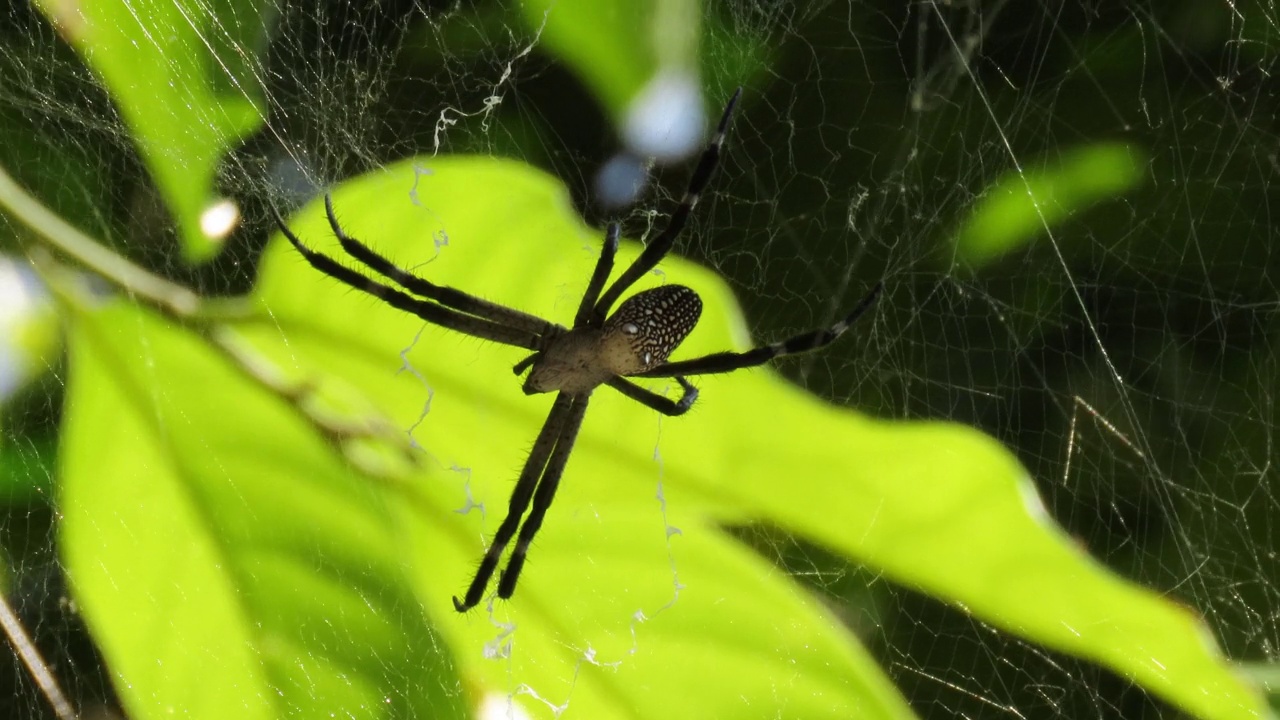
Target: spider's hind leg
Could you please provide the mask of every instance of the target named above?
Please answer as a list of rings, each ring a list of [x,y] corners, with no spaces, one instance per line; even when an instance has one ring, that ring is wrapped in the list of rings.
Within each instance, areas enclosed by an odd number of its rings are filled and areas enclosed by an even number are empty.
[[[581,422],[581,414],[574,416],[575,397],[562,393],[557,397],[510,496],[507,513],[491,540],[490,544],[463,598],[453,597],[454,608],[459,612],[465,612],[480,602],[489,583],[499,564],[502,554],[519,528],[522,518],[532,502],[535,512],[545,513],[545,507],[538,511],[539,505],[550,505],[549,493],[554,493],[554,487],[545,490],[541,489],[549,458],[554,459],[557,449],[561,446],[567,423],[572,421]],[[526,548],[531,537],[522,532],[520,538]],[[518,569],[509,581],[512,588],[518,576]],[[564,450],[565,460],[572,443],[571,439],[569,447]]]
[[[555,448],[548,459],[536,489],[529,514],[522,524],[514,547],[505,567],[498,577],[497,594],[499,598],[509,599],[513,594],[525,561],[530,544],[541,527],[546,514],[553,500],[582,423],[590,394],[572,396],[572,405],[565,412],[561,429]]]

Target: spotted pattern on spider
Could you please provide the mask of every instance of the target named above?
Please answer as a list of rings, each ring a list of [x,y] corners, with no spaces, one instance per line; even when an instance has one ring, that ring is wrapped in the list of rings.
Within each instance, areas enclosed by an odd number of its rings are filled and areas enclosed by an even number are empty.
[[[677,348],[698,322],[702,311],[702,301],[692,289],[681,285],[665,285],[638,293],[621,304],[605,323],[601,340],[603,358],[615,374],[626,375],[645,371],[662,363]]]

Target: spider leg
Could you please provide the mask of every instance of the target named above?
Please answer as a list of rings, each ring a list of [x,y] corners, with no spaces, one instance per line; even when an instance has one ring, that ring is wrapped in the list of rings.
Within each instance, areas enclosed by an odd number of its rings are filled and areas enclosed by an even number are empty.
[[[424,320],[461,333],[503,344],[537,350],[541,345],[541,339],[538,333],[524,328],[510,326],[491,320],[466,314],[431,301],[418,299],[343,266],[327,256],[308,248],[283,222],[277,212],[275,216],[283,234],[313,268],[353,288],[370,294],[395,308],[415,315]]]
[[[588,393],[573,396],[573,405],[567,412],[555,449],[547,463],[533,499],[532,507],[520,530],[515,546],[499,579],[497,593],[500,598],[507,599],[513,594],[526,557],[529,546],[541,526],[546,513],[552,502],[582,423],[590,395]]]
[[[620,226],[615,222],[609,224],[601,251],[586,290],[581,300],[575,317],[574,328],[590,324],[600,325],[605,319],[603,314],[595,314],[596,303],[612,269],[614,260],[619,244]]]
[[[683,389],[683,394],[679,401],[675,401],[641,387],[624,378],[616,376],[605,382],[607,385],[617,390],[626,396],[651,408],[667,416],[676,416],[681,415],[688,411],[698,397],[698,390],[682,376],[674,377]]]
[[[512,371],[517,376],[522,374],[538,360],[542,356],[542,352],[536,352],[526,357],[513,366]]]
[[[336,216],[331,195],[326,194],[324,198],[326,214],[331,228],[345,251],[361,263],[412,293],[454,309],[489,320],[537,334],[544,334],[550,329],[551,323],[533,315],[479,298],[451,287],[438,285],[405,271],[358,240],[348,235],[342,228]]]
[[[619,244],[620,229],[618,223],[610,223],[607,229],[605,240],[592,275],[585,291],[575,318],[574,327],[602,323],[604,318],[592,321],[591,315],[600,292],[611,271]],[[534,352],[513,366],[513,374],[521,375],[543,356],[541,352]],[[544,335],[544,342],[553,339],[559,334],[559,328],[555,328],[549,333]]]
[[[690,214],[697,204],[700,196],[717,165],[732,114],[742,91],[740,86],[730,99],[714,134],[703,153],[694,171],[680,205],[676,208],[662,232],[654,239],[648,243],[641,254],[608,289],[596,305],[595,316],[602,318],[625,291],[646,273],[656,266],[669,251],[685,225]]]
[[[815,330],[797,335],[782,341],[743,352],[730,351],[711,354],[696,358],[662,364],[648,371],[636,373],[634,377],[666,377],[691,375],[725,373],[739,369],[757,366],[777,357],[811,351],[825,346],[837,338],[875,303],[882,289],[882,283],[878,283],[846,317],[828,328]]]
[[[459,612],[465,612],[479,603],[506,547],[518,528],[522,517],[529,506],[554,450],[557,448],[573,405],[573,396],[561,392],[557,397],[510,496],[508,513],[495,533],[463,600],[453,597],[454,608]]]

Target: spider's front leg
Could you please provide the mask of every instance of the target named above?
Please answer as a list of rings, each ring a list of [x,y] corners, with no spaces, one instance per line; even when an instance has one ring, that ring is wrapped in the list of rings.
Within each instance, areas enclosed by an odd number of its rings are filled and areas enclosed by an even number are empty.
[[[808,352],[824,347],[837,339],[876,303],[883,288],[883,283],[877,283],[867,295],[842,319],[829,327],[812,330],[772,344],[758,347],[744,352],[726,351],[673,362],[666,362],[634,374],[638,377],[677,377],[681,376],[725,373],[758,366],[778,357]]]
[[[630,398],[650,408],[668,416],[677,416],[682,415],[690,409],[698,397],[698,390],[685,378],[677,375],[676,380],[681,386],[683,391],[682,397],[676,401],[648,390],[622,377],[616,377],[610,380],[606,384]]]

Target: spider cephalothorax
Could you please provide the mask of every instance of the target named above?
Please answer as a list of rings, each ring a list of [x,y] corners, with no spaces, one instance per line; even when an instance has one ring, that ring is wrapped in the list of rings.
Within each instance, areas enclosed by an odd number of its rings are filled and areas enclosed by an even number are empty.
[[[510,496],[508,513],[497,529],[464,598],[452,598],[458,612],[466,611],[480,602],[506,548],[514,536],[517,540],[499,580],[496,594],[504,599],[512,596],[531,542],[550,507],[593,391],[603,384],[667,416],[686,413],[698,396],[686,376],[720,373],[761,365],[776,357],[813,350],[831,343],[874,302],[880,290],[879,283],[849,314],[831,326],[743,352],[727,351],[669,363],[666,359],[695,327],[703,306],[696,292],[681,285],[666,285],[634,294],[609,313],[622,294],[659,263],[676,241],[716,165],[740,88],[728,102],[716,131],[694,171],[682,202],[674,211],[665,229],[649,242],[643,251],[606,290],[618,246],[619,227],[612,223],[571,328],[434,283],[406,272],[341,230],[329,195],[324,200],[329,223],[345,252],[384,279],[377,281],[306,247],[277,214],[276,219],[285,237],[315,269],[432,323],[479,338],[531,351],[513,369],[517,375],[529,370],[523,385],[524,393],[559,393]],[[674,377],[683,392],[676,401],[639,386],[627,377]]]

